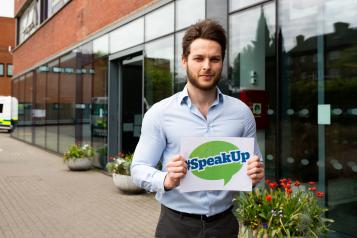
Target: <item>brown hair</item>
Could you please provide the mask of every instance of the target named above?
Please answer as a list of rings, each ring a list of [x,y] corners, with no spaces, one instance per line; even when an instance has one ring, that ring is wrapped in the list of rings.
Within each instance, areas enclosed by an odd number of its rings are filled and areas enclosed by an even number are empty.
[[[190,53],[190,46],[193,41],[199,38],[204,39],[216,41],[221,47],[222,60],[223,60],[225,56],[226,44],[226,33],[222,26],[219,23],[215,21],[210,19],[206,19],[198,22],[197,23],[192,25],[187,29],[183,38],[182,45],[183,52],[181,56],[187,59],[187,58]]]

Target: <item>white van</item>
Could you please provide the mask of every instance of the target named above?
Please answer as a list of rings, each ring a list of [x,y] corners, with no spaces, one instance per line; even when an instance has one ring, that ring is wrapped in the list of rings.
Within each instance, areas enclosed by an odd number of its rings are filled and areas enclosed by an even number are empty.
[[[0,96],[0,129],[6,129],[9,133],[13,130],[16,123],[18,119],[18,101],[15,97],[7,96]]]

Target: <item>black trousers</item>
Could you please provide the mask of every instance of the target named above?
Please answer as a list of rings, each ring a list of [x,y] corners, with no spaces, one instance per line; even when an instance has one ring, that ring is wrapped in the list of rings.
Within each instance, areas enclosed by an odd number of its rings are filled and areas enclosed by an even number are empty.
[[[158,223],[156,229],[155,237],[160,238],[237,238],[239,228],[237,220],[232,211],[228,212],[216,219],[206,221],[199,218],[187,216],[180,214],[178,214],[164,206],[161,206],[161,211]]]

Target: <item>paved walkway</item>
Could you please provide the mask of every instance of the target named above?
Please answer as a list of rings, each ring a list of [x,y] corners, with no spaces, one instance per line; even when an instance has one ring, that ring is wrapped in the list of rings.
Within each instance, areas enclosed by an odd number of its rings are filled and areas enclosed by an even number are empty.
[[[123,195],[114,186],[110,177],[99,171],[70,172],[60,157],[12,138],[6,133],[0,132],[0,238],[10,238],[15,237],[28,238],[55,237],[62,238],[83,237],[88,238],[93,237],[97,238],[108,237],[153,237],[155,227],[159,214],[159,205],[155,200],[152,194],[136,195]]]

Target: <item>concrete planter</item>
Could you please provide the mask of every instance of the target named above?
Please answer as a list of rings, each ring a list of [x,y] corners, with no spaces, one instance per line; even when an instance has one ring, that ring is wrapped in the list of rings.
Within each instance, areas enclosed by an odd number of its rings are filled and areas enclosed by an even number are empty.
[[[134,184],[131,178],[131,176],[113,173],[112,175],[113,181],[116,187],[122,192],[126,193],[137,194],[144,193],[145,191],[145,190],[138,187]]]
[[[88,157],[84,158],[70,158],[67,163],[68,167],[71,171],[83,171],[88,170],[92,168],[92,158],[87,158]]]

